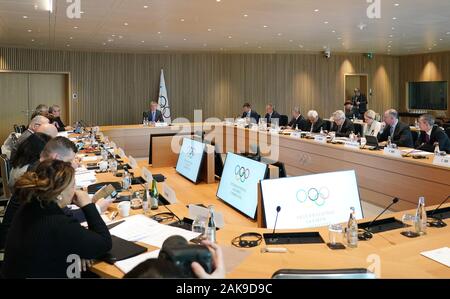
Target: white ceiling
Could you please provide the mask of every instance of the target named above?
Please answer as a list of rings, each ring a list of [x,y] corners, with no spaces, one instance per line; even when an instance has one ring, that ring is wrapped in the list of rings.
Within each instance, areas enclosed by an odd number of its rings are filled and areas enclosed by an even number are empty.
[[[399,55],[450,50],[450,0],[381,0],[381,19],[369,19],[366,14],[368,0],[219,0],[134,0],[80,0],[82,12],[81,19],[69,19],[66,14],[67,0],[0,0],[0,46],[30,47],[60,49],[99,50],[129,52],[176,51],[268,52],[321,51],[327,46],[334,52],[369,52]],[[53,12],[44,11],[49,2],[53,2]],[[357,27],[361,24],[368,25],[363,31]]]

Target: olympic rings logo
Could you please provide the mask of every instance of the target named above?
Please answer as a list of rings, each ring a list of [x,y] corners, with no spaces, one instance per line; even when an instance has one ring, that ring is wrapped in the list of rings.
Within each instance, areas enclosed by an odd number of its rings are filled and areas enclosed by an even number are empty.
[[[187,154],[188,159],[192,159],[194,157],[194,153],[195,151],[194,147],[191,146],[188,151]]]
[[[297,200],[301,203],[305,203],[308,199],[315,203],[318,206],[323,206],[330,195],[329,189],[325,187],[323,187],[319,189],[315,188],[311,188],[307,191],[302,189],[299,190],[296,195]]]
[[[235,169],[235,172],[236,180],[241,182],[244,183],[250,176],[250,169],[237,165]]]
[[[162,111],[162,114],[164,118],[170,118],[171,116],[170,108],[168,104],[166,97],[162,96],[160,96],[159,100],[159,104]]]

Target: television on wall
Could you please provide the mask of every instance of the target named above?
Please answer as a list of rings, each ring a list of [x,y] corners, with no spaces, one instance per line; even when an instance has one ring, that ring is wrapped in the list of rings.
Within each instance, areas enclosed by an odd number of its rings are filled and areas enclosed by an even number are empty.
[[[448,110],[448,81],[430,81],[428,82],[408,82],[408,97],[409,109],[420,110]]]

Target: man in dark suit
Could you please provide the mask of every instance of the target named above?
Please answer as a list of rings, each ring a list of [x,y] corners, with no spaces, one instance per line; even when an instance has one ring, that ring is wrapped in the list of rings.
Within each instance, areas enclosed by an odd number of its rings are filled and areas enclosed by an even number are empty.
[[[446,134],[443,129],[436,125],[435,124],[435,119],[432,115],[426,114],[419,117],[419,126],[421,131],[417,141],[415,147],[424,151],[430,152],[434,152],[435,146],[437,144],[439,144],[440,151],[444,151],[450,155],[450,142],[449,138]]]
[[[267,122],[267,124],[271,124],[273,119],[279,121],[280,117],[280,114],[274,110],[274,108],[273,104],[268,104],[266,107],[266,113],[265,118]]]
[[[306,130],[307,124],[306,120],[305,119],[301,114],[300,109],[299,107],[295,107],[292,111],[292,118],[288,125],[288,128],[293,129],[298,129],[302,131]]]
[[[155,123],[158,122],[164,122],[164,119],[161,111],[157,109],[158,107],[158,103],[154,101],[152,101],[151,104],[151,109],[149,112],[145,112],[144,114],[144,118],[146,116],[148,117],[148,121],[151,122]]]
[[[382,125],[382,131],[378,135],[378,142],[386,142],[391,136],[391,141],[398,146],[405,147],[413,148],[414,146],[413,140],[409,125],[406,124],[399,121],[398,117],[398,113],[395,109],[390,109],[385,112],[384,117],[384,122]]]
[[[353,123],[348,119],[345,117],[345,113],[341,110],[339,110],[333,113],[333,123],[330,132],[334,132],[336,133],[336,137],[349,137],[351,133],[355,131]]]
[[[248,117],[250,118],[252,123],[258,123],[260,118],[260,116],[256,111],[252,110],[251,106],[249,103],[245,103],[243,106],[243,111],[242,118],[246,118]]]
[[[345,115],[347,119],[355,119],[353,118],[359,119],[360,117],[360,113],[357,107],[354,106],[352,102],[348,101],[344,103],[345,111]]]
[[[320,133],[321,129],[323,129],[325,124],[323,120],[319,117],[318,112],[314,110],[310,110],[307,115],[308,120],[305,127],[305,131],[308,131],[312,133]]]
[[[50,115],[53,116],[53,120],[52,124],[54,124],[58,130],[59,132],[66,131],[70,131],[74,129],[70,126],[66,126],[61,119],[61,110],[60,106],[56,105],[52,105],[48,110]]]
[[[359,88],[355,88],[354,93],[356,94],[352,97],[352,101],[353,105],[359,113],[359,116],[362,118],[364,114],[368,109],[367,108],[368,103],[367,98],[364,94],[361,93]]]

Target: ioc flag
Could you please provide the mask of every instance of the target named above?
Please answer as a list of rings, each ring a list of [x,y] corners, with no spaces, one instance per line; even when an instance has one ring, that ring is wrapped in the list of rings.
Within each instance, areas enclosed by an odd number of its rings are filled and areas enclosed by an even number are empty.
[[[159,108],[161,111],[165,122],[169,124],[171,124],[171,114],[168,96],[165,82],[164,73],[163,69],[161,69],[160,85],[159,94]]]

